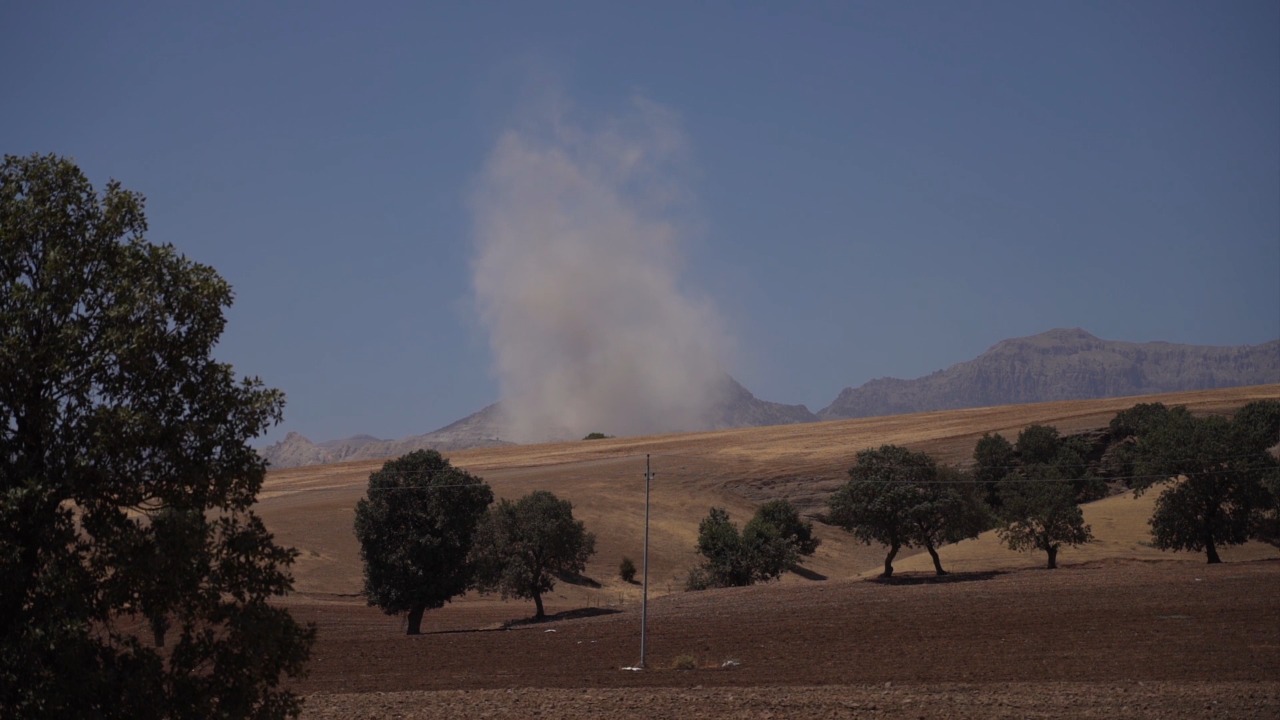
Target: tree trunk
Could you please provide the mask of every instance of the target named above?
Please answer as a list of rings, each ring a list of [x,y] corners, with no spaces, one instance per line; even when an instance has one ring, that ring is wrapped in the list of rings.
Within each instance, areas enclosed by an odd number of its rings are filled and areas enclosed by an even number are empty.
[[[1046,550],[1048,558],[1047,569],[1057,569],[1056,558],[1058,550],[1058,546],[1054,545],[1047,548]]]
[[[540,593],[534,591],[533,598],[535,602],[536,609],[535,620],[543,620],[545,617],[544,606]]]
[[[156,647],[164,647],[165,643],[165,637],[170,624],[165,616],[160,615],[151,618],[150,622],[153,635],[154,643]]]
[[[416,605],[410,609],[408,616],[408,626],[407,635],[416,635],[420,634],[421,621],[426,608],[425,605]]]
[[[1222,561],[1216,549],[1216,546],[1211,537],[1206,539],[1205,546],[1208,564],[1214,564],[1221,563]]]
[[[947,575],[949,573],[942,568],[939,556],[934,547],[931,543],[926,543],[925,547],[930,555],[934,565],[936,573],[939,576]]]
[[[900,546],[897,544],[892,544],[884,562],[884,571],[881,577],[888,578],[892,577],[893,571],[892,561],[898,552]]]

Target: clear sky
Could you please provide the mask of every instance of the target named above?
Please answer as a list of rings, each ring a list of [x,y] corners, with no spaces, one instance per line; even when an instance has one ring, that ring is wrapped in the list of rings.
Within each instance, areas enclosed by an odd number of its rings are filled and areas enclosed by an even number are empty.
[[[472,278],[477,256],[477,187],[484,188],[501,140],[549,101],[589,138],[626,123],[638,100],[662,111],[662,130],[679,139],[680,161],[667,169],[680,201],[654,210],[620,184],[613,198],[652,220],[672,219],[680,290],[712,307],[733,347],[727,368],[760,398],[822,408],[843,388],[880,376],[916,377],[973,357],[1001,339],[1078,326],[1106,339],[1226,345],[1259,343],[1280,337],[1280,2],[984,2],[422,3],[3,3],[0,15],[0,149],[9,154],[50,152],[73,157],[96,185],[112,177],[147,196],[150,236],[218,269],[237,291],[219,356],[287,393],[286,420],[271,438],[293,429],[317,441],[361,433],[393,438],[436,429],[499,398],[490,328],[480,317]]]

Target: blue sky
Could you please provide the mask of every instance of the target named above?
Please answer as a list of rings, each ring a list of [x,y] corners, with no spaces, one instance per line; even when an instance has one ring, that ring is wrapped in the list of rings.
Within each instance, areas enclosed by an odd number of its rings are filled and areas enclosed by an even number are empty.
[[[682,137],[680,287],[714,305],[734,341],[727,368],[761,398],[822,408],[844,387],[882,376],[916,377],[974,356],[1001,339],[1076,326],[1108,339],[1232,345],[1280,338],[1280,4],[1273,2],[1160,2],[650,3],[6,3],[1,10],[0,145],[5,153],[52,152],[73,157],[97,185],[112,177],[147,196],[150,236],[218,269],[236,289],[219,355],[287,393],[286,421],[271,438],[294,429],[318,441],[362,432],[392,438],[432,430],[498,399],[493,357],[472,291],[475,189],[498,141],[542,98],[557,97],[582,127],[605,126],[639,96],[668,110]]]

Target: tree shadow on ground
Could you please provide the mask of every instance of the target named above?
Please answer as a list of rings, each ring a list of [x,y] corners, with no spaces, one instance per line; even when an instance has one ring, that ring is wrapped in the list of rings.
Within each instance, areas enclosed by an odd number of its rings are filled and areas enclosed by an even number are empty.
[[[939,576],[934,573],[897,575],[887,578],[880,576],[868,579],[869,582],[888,585],[904,585],[941,584],[989,580],[1004,574],[1008,571],[981,571],[979,572],[954,572]]]
[[[603,587],[601,583],[587,576],[573,573],[555,573],[557,579],[567,584],[592,588],[597,589]]]
[[[476,628],[463,628],[443,630],[425,631],[420,635],[443,635],[503,631],[518,627],[543,624],[552,622],[616,614],[623,612],[620,608],[587,607],[568,610],[549,614],[541,620],[534,618],[523,618],[504,621]]]
[[[796,575],[805,579],[813,581],[824,581],[830,578],[827,576],[812,570],[797,565],[792,567],[788,570]]]
[[[507,629],[529,625],[538,625],[558,621],[593,617],[617,614],[623,611],[619,608],[593,607],[585,607],[547,614],[543,619],[531,618],[525,618],[510,620],[503,623],[503,628]]]

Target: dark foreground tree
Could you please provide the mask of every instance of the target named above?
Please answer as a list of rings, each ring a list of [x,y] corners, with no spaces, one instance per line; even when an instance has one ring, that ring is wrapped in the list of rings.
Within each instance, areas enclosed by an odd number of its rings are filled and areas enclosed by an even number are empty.
[[[712,508],[707,517],[700,522],[697,549],[704,563],[692,571],[686,584],[688,589],[697,590],[713,587],[727,587],[744,586],[776,579],[797,561],[799,555],[795,542],[778,526],[767,520],[759,512],[740,532],[730,519],[727,511],[721,508]],[[784,508],[772,508],[778,515],[786,515]],[[801,523],[799,533],[804,531]]]
[[[849,531],[865,544],[878,543],[889,547],[882,576],[891,577],[893,573],[892,561],[903,547],[923,547],[931,554],[937,575],[945,574],[936,551],[940,545],[977,535],[987,525],[977,487],[950,471],[940,483],[939,467],[927,454],[892,445],[858,452],[856,465],[848,471],[851,479],[833,495],[829,502],[829,521]]]
[[[1001,523],[997,530],[998,537],[1014,552],[1034,549],[1046,552],[1048,569],[1057,568],[1057,555],[1062,546],[1077,546],[1092,541],[1091,528],[1085,523],[1071,484],[1063,479],[1052,465],[1033,465],[1020,470],[1000,483],[1001,507],[999,513]]]
[[[484,592],[499,592],[503,598],[534,599],[537,620],[545,617],[542,595],[554,588],[557,576],[579,575],[585,568],[586,562],[595,551],[595,536],[586,531],[583,522],[573,519],[572,504],[547,491],[535,491],[514,502],[503,499],[485,516],[478,529],[473,555],[477,571],[477,586]]]
[[[247,442],[280,419],[283,396],[254,379],[237,380],[231,367],[212,358],[233,293],[212,268],[190,262],[169,246],[147,243],[142,197],[110,182],[100,196],[73,163],[53,156],[6,157],[0,170],[0,717],[267,718],[296,715],[300,701],[279,682],[302,671],[314,634],[270,600],[290,591],[293,550],[277,546],[251,508],[263,481],[266,464]]]
[[[438,608],[468,590],[474,578],[469,558],[476,528],[494,498],[491,490],[481,479],[453,466],[435,450],[422,450],[386,462],[381,469],[370,474],[367,496],[358,502],[355,513],[355,533],[361,545],[361,556],[364,563],[364,590],[368,603],[390,614],[408,613],[407,635],[419,634],[424,611]]]
[[[1219,416],[1195,417],[1179,407],[1137,440],[1135,494],[1140,494],[1157,484],[1169,485],[1157,499],[1155,511],[1150,521],[1155,546],[1166,550],[1205,552],[1208,563],[1220,563],[1219,546],[1241,544],[1261,533],[1263,515],[1274,505],[1267,484],[1279,470],[1276,458],[1267,452],[1275,440],[1270,428],[1280,424],[1280,413],[1267,401],[1248,405],[1231,420]]]

